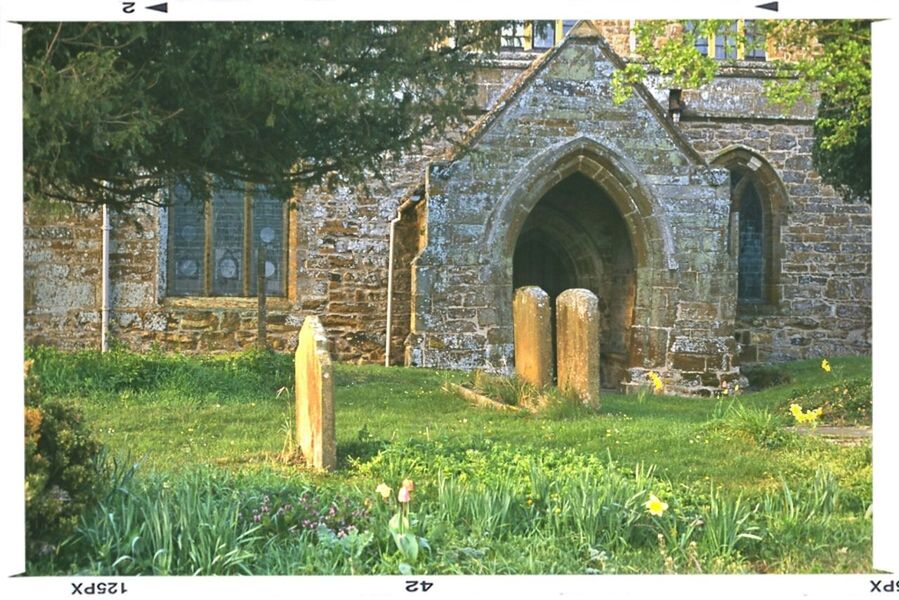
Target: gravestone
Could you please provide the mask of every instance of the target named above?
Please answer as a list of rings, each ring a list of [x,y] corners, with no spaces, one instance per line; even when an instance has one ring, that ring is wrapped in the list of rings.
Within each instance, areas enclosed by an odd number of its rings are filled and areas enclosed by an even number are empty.
[[[598,297],[587,289],[568,289],[558,296],[556,304],[557,358],[557,380],[559,389],[563,391],[572,391],[584,402],[598,407],[600,402],[600,373],[599,320]]]
[[[537,286],[526,286],[516,289],[513,304],[514,354],[516,375],[539,389],[552,383],[551,309],[549,295]]]
[[[300,331],[295,357],[296,405],[296,428],[299,440],[299,447],[309,466],[320,469],[332,469],[336,467],[336,449],[332,367],[326,333],[318,318],[314,316],[307,316]]]

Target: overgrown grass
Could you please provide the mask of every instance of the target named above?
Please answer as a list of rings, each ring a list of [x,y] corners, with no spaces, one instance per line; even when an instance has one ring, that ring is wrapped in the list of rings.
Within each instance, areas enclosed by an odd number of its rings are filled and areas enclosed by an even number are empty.
[[[292,364],[289,356],[256,352],[224,357],[80,353],[68,354],[42,349],[29,351],[47,394],[77,399],[111,453],[131,452],[142,464],[133,477],[124,465],[110,482],[104,504],[84,517],[80,531],[56,556],[28,567],[31,573],[206,574],[397,573],[402,562],[386,525],[393,513],[373,489],[379,483],[415,479],[410,526],[426,543],[413,570],[434,573],[861,572],[871,569],[871,521],[865,516],[871,502],[870,444],[842,447],[789,432],[785,403],[793,394],[832,388],[814,361],[787,366],[792,381],[729,402],[655,396],[643,400],[604,392],[601,413],[564,410],[533,415],[476,409],[443,388],[446,380],[461,382],[466,375],[425,370],[337,365],[335,377],[339,470],[321,475],[278,460],[291,419]],[[870,359],[833,359],[846,377],[870,378]],[[651,492],[670,505],[662,516],[650,515],[645,505]],[[265,505],[279,518],[253,520]],[[316,508],[297,513],[299,498],[305,498]],[[335,516],[318,518],[333,507]]]

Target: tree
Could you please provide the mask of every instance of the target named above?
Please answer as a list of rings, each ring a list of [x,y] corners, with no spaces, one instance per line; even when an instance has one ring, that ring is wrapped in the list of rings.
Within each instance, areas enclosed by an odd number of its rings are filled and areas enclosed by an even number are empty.
[[[774,62],[777,76],[766,88],[766,94],[773,103],[788,108],[800,102],[818,102],[813,155],[815,166],[825,182],[831,184],[848,199],[861,199],[870,202],[871,161],[870,138],[871,101],[871,63],[870,22],[849,20],[753,21],[749,27],[732,28],[733,21],[711,20],[707,21],[644,21],[636,25],[637,52],[646,62],[632,62],[614,77],[616,101],[622,101],[631,93],[629,84],[643,80],[650,69],[657,70],[674,88],[697,88],[713,79],[720,61],[702,54],[697,48],[697,41],[727,31],[726,42],[730,50],[763,48],[768,39],[779,49],[780,58]]]
[[[121,206],[136,202],[153,202],[153,193],[176,178],[200,193],[211,175],[232,186],[247,182],[265,185],[274,193],[289,198],[295,186],[340,180],[357,183],[425,138],[463,122],[472,93],[472,74],[488,52],[499,45],[501,22],[312,22],[262,23],[31,23],[24,26],[24,131],[25,197]]]

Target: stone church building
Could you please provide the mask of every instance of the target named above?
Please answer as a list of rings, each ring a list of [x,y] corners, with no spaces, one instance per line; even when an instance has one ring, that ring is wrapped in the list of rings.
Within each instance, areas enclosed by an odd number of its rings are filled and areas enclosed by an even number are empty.
[[[703,395],[738,377],[740,364],[871,352],[871,206],[845,202],[812,168],[814,105],[785,111],[767,104],[762,87],[775,73],[766,61],[777,49],[733,57],[719,39],[701,48],[724,60],[714,81],[698,90],[674,91],[647,83],[622,104],[612,102],[611,77],[632,54],[631,21],[557,22],[543,30],[525,23],[526,34],[480,74],[475,105],[482,113],[457,146],[437,142],[397,163],[387,174],[388,187],[376,182],[367,189],[305,190],[291,206],[255,193],[217,193],[199,202],[172,188],[167,208],[143,206],[112,216],[110,338],[131,348],[188,351],[233,351],[253,345],[257,335],[256,252],[264,244],[268,339],[275,349],[292,350],[304,315],[318,314],[329,333],[337,359],[444,368],[512,370],[512,295],[518,285],[539,285],[553,298],[568,287],[588,288],[601,299],[601,383],[610,388],[644,383],[647,370],[656,370],[672,390]],[[101,221],[98,211],[49,205],[25,209],[25,342],[69,348],[100,346]]]

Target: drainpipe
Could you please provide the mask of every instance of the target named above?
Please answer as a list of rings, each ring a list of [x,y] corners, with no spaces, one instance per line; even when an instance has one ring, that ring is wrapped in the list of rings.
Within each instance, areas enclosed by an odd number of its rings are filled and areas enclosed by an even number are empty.
[[[394,259],[395,227],[397,223],[401,220],[403,211],[415,201],[411,197],[403,201],[397,210],[396,216],[389,223],[389,244],[388,267],[387,298],[386,330],[385,343],[385,366],[389,367],[390,363],[392,320],[392,305],[393,283]]]
[[[104,203],[102,207],[102,271],[101,292],[102,296],[101,313],[101,352],[108,352],[109,314],[109,238],[110,226],[108,205]]]

